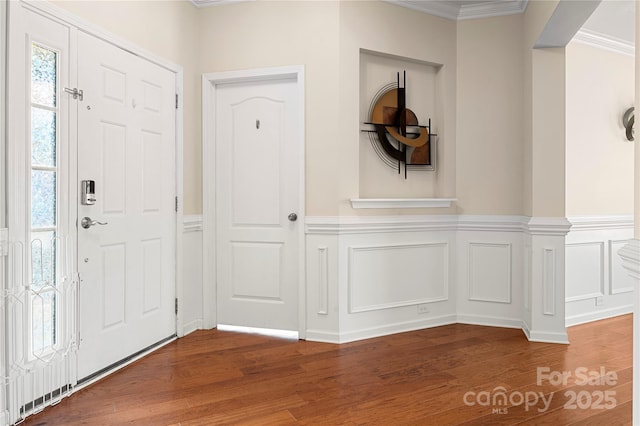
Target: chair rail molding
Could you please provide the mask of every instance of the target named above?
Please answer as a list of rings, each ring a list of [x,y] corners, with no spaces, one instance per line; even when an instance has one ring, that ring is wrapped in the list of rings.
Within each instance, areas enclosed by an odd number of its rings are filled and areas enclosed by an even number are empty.
[[[605,230],[620,229],[633,229],[633,216],[629,215],[606,215],[604,216],[580,216],[568,217],[567,219],[571,225],[571,231]]]
[[[188,232],[201,232],[203,229],[203,219],[202,215],[184,215],[183,220],[183,232],[187,233]]]

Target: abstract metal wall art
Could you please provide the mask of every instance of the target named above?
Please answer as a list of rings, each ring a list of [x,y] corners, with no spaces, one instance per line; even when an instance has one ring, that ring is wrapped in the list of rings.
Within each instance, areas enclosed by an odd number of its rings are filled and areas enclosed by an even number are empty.
[[[363,123],[374,128],[362,130],[369,133],[369,138],[374,149],[381,159],[400,174],[404,165],[404,176],[406,180],[408,169],[435,170],[435,139],[437,135],[431,132],[431,121],[429,117],[427,125],[420,125],[414,112],[406,107],[406,70],[403,74],[403,87],[400,86],[400,72],[397,73],[397,82],[388,84],[379,90],[372,102],[368,112],[369,122]]]
[[[622,122],[625,129],[625,134],[628,141],[634,141],[634,120],[635,122],[634,115],[634,107],[629,107],[623,115]]]

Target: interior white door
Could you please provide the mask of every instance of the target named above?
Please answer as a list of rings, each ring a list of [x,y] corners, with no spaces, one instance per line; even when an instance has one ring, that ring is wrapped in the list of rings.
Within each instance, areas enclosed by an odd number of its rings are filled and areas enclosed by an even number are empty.
[[[83,92],[83,99],[78,105],[78,187],[83,179],[95,181],[95,205],[78,205],[78,268],[80,275],[80,340],[78,358],[78,378],[86,378],[166,338],[175,334],[175,195],[175,75],[171,72],[90,35],[80,33],[78,39],[78,86]],[[82,227],[82,218],[90,218],[89,228]]]
[[[216,185],[217,323],[221,324],[298,331],[298,233],[301,223],[297,219],[300,197],[300,138],[298,117],[297,78],[278,79],[224,84],[217,85],[215,97]]]

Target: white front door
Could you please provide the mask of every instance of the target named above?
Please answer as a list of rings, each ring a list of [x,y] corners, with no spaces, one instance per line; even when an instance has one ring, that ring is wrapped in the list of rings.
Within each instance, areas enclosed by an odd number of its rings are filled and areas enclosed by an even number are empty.
[[[298,331],[299,244],[298,239],[301,223],[296,217],[300,213],[300,156],[302,140],[299,121],[298,83],[296,77],[216,85],[215,97],[216,183],[217,323],[222,324]]]
[[[80,340],[78,358],[78,379],[86,378],[166,338],[175,334],[175,254],[176,226],[175,197],[175,74],[99,39],[80,32],[78,38],[78,88],[83,90],[83,99],[78,104],[78,189],[84,180],[95,181],[95,205],[78,204],[78,268],[80,275]],[[93,221],[86,230],[82,225],[82,218]]]

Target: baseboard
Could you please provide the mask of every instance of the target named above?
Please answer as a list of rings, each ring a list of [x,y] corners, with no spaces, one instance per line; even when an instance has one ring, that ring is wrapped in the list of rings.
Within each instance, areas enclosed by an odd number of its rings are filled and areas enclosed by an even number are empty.
[[[572,316],[566,318],[566,327],[569,327],[610,318],[631,313],[633,313],[634,309],[633,305],[620,306],[620,307],[577,315]]]
[[[539,332],[531,331],[523,322],[522,329],[525,335],[529,341],[534,342],[546,343],[565,344],[569,344],[568,336],[566,332],[565,333]]]
[[[182,337],[183,337],[193,332],[198,330],[203,329],[203,320],[201,319],[197,319],[189,322],[183,325],[182,331],[183,333]]]
[[[496,317],[479,315],[457,314],[457,323],[475,325],[508,328],[518,329],[522,329],[522,321],[519,319],[506,318],[502,317]]]
[[[303,340],[309,341],[325,343],[337,344],[341,343],[338,333],[331,333],[322,331],[314,330],[306,330],[306,338]]]
[[[400,333],[414,331],[446,325],[456,324],[456,314],[451,314],[422,320],[404,322],[375,327],[340,333],[339,338],[339,343],[345,343],[395,334]]]

